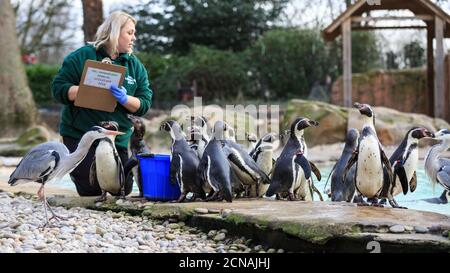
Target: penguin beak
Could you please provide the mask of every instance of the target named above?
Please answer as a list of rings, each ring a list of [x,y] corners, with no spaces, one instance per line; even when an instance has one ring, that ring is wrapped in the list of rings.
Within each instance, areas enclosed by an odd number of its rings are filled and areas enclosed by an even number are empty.
[[[422,130],[423,137],[425,137],[434,138],[435,136],[435,135],[427,130]]]
[[[117,136],[118,135],[122,135],[126,134],[124,132],[114,131],[109,130],[105,130],[104,133],[107,135]]]
[[[319,122],[313,120],[309,120],[308,123],[310,126],[318,126],[319,124]]]

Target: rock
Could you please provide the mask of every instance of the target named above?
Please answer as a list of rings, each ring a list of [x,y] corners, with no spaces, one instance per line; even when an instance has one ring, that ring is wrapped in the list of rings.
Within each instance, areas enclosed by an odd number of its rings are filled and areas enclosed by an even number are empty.
[[[395,226],[391,226],[389,229],[390,232],[393,233],[403,233],[405,231],[405,227],[402,225],[393,225]]]
[[[221,241],[225,239],[226,237],[227,236],[223,233],[220,233],[216,235],[213,239],[213,240],[217,242],[217,241]]]
[[[445,237],[450,237],[450,230],[446,230],[442,232],[442,235]]]
[[[263,249],[264,248],[260,245],[255,246],[253,249],[255,249],[253,250],[257,252]]]
[[[339,142],[344,142],[347,128],[348,109],[346,108],[322,102],[294,99],[289,101],[287,107],[282,124],[283,128],[290,128],[291,123],[298,117],[306,117],[319,122],[320,126],[315,127],[311,130],[305,130],[305,137],[308,141],[308,145],[312,146],[322,144],[327,144]]]
[[[418,233],[427,233],[429,232],[428,228],[420,226],[414,226],[414,230]]]
[[[277,253],[284,253],[284,249],[279,249],[278,248]]]
[[[179,229],[180,228],[179,224],[175,223],[172,223],[168,225],[168,228],[173,229]]]
[[[209,212],[207,208],[195,208],[195,209],[194,211],[199,214],[208,214],[208,212]]]
[[[174,234],[171,234],[169,233],[165,235],[165,238],[169,240],[173,240],[177,238],[176,237]]]
[[[215,230],[210,230],[207,235],[207,236],[211,238],[212,237],[216,235],[217,233],[217,231]]]
[[[95,233],[101,236],[103,236],[107,231],[104,229],[98,226],[97,225]]]
[[[267,250],[267,253],[276,253],[276,250],[272,248],[271,248]]]
[[[221,216],[223,218],[229,217],[227,216],[233,211],[229,209],[224,209],[223,211],[222,209]]]

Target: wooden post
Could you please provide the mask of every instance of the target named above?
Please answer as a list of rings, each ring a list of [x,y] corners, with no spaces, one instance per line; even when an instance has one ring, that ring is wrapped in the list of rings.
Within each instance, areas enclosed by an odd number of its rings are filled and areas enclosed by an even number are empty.
[[[351,107],[352,103],[352,70],[351,47],[351,20],[350,18],[343,22],[342,26],[343,46],[343,105],[346,107]]]
[[[428,108],[427,114],[431,116],[435,116],[434,107],[434,59],[433,40],[434,36],[433,29],[432,25],[431,24],[427,24],[427,90],[428,99],[427,102],[427,110]]]
[[[445,101],[444,66],[444,50],[443,46],[444,26],[443,20],[439,17],[435,16],[435,37],[436,41],[435,62],[435,74],[434,99],[435,117],[445,118]]]

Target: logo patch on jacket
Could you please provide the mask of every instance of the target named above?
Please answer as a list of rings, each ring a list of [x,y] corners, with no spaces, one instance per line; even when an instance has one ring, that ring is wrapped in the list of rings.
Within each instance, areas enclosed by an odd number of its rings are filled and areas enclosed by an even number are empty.
[[[136,83],[136,80],[129,75],[125,78],[125,79],[129,85],[132,85]]]

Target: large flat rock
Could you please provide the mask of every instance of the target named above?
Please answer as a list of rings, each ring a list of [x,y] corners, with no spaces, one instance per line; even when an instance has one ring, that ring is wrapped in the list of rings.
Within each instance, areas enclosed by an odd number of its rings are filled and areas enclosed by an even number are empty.
[[[322,252],[368,252],[370,241],[380,245],[383,252],[450,252],[450,240],[446,234],[450,228],[450,216],[424,211],[369,207],[359,207],[354,204],[329,202],[294,202],[256,199],[237,200],[232,203],[218,202],[164,203],[156,203],[143,200],[136,201],[131,200],[119,205],[111,198],[103,204],[94,204],[93,198],[75,198],[71,197],[63,198],[58,197],[50,200],[55,205],[61,205],[70,207],[79,206],[102,210],[126,211],[132,214],[141,214],[154,218],[178,218],[190,224],[208,229],[226,228],[235,233],[247,236],[275,247],[282,247],[291,251]]]

